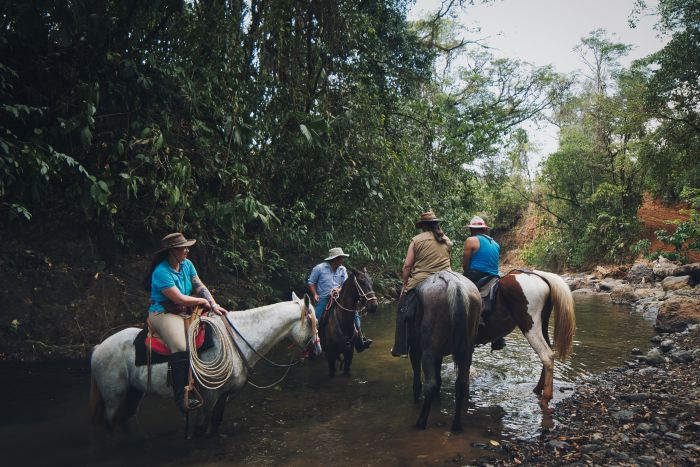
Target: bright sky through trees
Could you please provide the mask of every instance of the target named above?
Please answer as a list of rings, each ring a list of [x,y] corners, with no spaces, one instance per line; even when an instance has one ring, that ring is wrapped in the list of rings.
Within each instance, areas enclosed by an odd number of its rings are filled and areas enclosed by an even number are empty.
[[[493,55],[520,59],[540,66],[550,64],[560,73],[571,73],[581,69],[583,65],[573,50],[580,40],[594,30],[600,28],[607,30],[614,40],[633,45],[631,53],[621,62],[627,66],[634,60],[645,56],[661,48],[665,42],[654,29],[656,16],[641,16],[635,29],[630,28],[628,21],[636,0],[497,0],[491,4],[467,6],[458,15],[459,22],[469,28],[481,27],[481,31],[467,34],[469,39],[482,39],[485,44],[491,47]],[[528,128],[531,140],[535,141],[543,156],[558,149],[557,128],[547,126],[539,129]],[[441,2],[437,0],[418,0],[409,13],[409,19],[417,19],[437,9]],[[648,0],[647,4],[653,8],[658,3],[654,0]]]

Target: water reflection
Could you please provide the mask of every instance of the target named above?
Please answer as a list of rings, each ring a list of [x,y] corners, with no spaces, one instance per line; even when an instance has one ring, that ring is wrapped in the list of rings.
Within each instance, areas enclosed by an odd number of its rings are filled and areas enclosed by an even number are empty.
[[[87,425],[88,372],[84,363],[55,364],[32,367],[3,366],[0,371],[6,384],[0,385],[0,395],[7,403],[0,421],[0,445],[6,465],[122,465],[127,463],[169,465],[203,465],[224,463],[262,465],[296,465],[342,463],[365,465],[428,463],[449,460],[459,462],[483,455],[480,447],[504,438],[536,436],[542,424],[552,424],[551,418],[544,418],[532,390],[539,379],[541,363],[519,331],[508,336],[506,349],[491,353],[488,346],[477,349],[474,359],[470,405],[463,419],[465,433],[456,435],[449,432],[454,402],[454,366],[448,358],[444,364],[442,399],[432,410],[427,431],[420,432],[411,428],[419,413],[411,394],[412,371],[407,359],[392,358],[389,353],[393,338],[393,306],[385,306],[362,322],[367,334],[375,340],[371,349],[355,357],[352,376],[328,379],[325,359],[319,358],[292,370],[285,382],[270,390],[257,390],[249,387],[229,402],[222,429],[232,436],[195,443],[182,441],[183,423],[170,400],[147,397],[129,431],[110,436]],[[648,348],[653,323],[631,314],[629,307],[611,306],[604,297],[577,297],[576,308],[578,327],[573,354],[565,364],[555,362],[555,403],[572,392],[576,382],[623,363],[632,347]],[[260,365],[256,368],[255,381],[262,384],[278,379],[281,370]],[[274,360],[286,361],[287,349],[281,346],[271,353]]]

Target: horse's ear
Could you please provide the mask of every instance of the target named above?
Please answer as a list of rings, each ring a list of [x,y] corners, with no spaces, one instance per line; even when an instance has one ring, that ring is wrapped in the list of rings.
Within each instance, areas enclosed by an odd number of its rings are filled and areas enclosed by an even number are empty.
[[[304,304],[307,309],[311,309],[311,299],[307,292],[305,293],[303,298]]]
[[[364,266],[362,270],[364,274],[368,274],[366,266],[365,268]]]
[[[299,301],[299,298],[293,290],[292,295],[292,301]]]

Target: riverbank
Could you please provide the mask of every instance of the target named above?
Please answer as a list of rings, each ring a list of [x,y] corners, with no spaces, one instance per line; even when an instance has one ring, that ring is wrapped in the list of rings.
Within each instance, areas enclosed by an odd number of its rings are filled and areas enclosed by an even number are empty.
[[[678,333],[655,336],[652,340],[657,346],[646,355],[631,355],[625,367],[612,370],[580,384],[573,395],[557,405],[552,413],[557,425],[551,430],[544,429],[537,439],[505,441],[496,447],[487,447],[493,452],[476,460],[473,465],[485,466],[536,465],[653,465],[692,466],[700,464],[700,345],[700,325],[691,325],[688,330]]]

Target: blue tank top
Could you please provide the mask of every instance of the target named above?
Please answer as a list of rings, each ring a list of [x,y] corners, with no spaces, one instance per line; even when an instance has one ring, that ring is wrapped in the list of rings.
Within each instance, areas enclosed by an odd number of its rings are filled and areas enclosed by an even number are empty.
[[[477,237],[479,239],[480,245],[479,250],[471,257],[470,261],[469,268],[493,275],[499,275],[498,267],[500,248],[499,244],[490,237],[482,234],[478,234]]]

